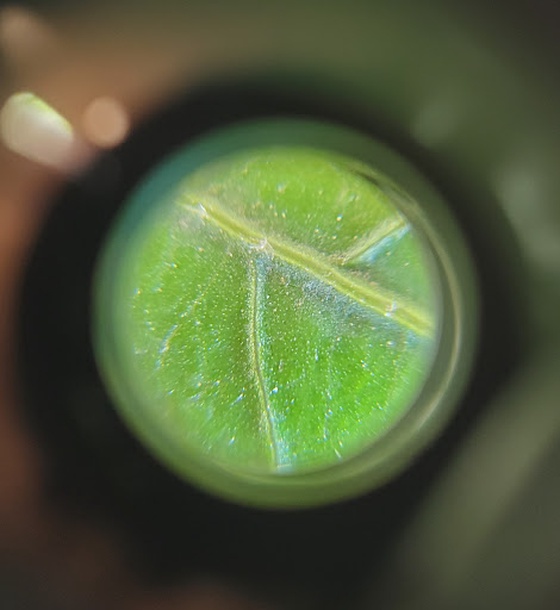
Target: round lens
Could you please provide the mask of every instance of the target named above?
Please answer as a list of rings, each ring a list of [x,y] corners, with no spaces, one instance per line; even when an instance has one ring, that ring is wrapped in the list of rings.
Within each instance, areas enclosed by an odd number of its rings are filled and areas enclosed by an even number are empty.
[[[250,502],[307,503],[305,488],[314,489],[309,502],[332,499],[342,478],[348,483],[368,462],[374,470],[400,460],[409,444],[394,434],[412,413],[434,408],[434,387],[448,384],[448,365],[441,367],[441,350],[457,341],[449,336],[449,288],[430,226],[429,210],[373,163],[380,149],[350,131],[310,124],[278,123],[242,125],[202,139],[166,161],[133,193],[111,234],[98,267],[95,345],[100,366],[119,410],[148,446],[177,472],[220,493]],[[381,459],[376,447],[389,443],[404,448]]]

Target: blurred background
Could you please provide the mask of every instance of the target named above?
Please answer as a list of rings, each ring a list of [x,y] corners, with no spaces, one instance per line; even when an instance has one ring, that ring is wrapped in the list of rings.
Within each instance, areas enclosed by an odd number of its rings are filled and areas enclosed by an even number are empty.
[[[50,2],[46,0],[0,6],[0,604],[1,608],[260,609],[368,608],[403,609],[556,608],[560,603],[560,206],[560,8],[556,2],[331,1],[317,2],[186,1]],[[161,155],[207,129],[239,118],[276,113],[332,118],[350,124],[389,144],[418,168],[440,191],[468,240],[479,282],[481,321],[476,365],[454,418],[439,439],[409,469],[386,486],[354,500],[313,510],[284,512],[250,510],[211,498],[174,478],[148,456],[119,422],[101,388],[82,374],[82,360],[64,354],[68,334],[91,368],[86,302],[72,300],[73,286],[89,284],[88,270],[107,223],[124,196]]]

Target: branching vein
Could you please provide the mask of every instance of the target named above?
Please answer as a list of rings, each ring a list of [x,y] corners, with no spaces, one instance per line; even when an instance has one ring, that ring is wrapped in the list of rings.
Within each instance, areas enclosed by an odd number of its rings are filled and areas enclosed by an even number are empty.
[[[255,260],[251,260],[249,264],[250,286],[248,299],[249,319],[249,330],[248,334],[249,350],[251,361],[251,366],[254,373],[258,397],[262,410],[262,420],[265,431],[269,440],[271,465],[276,468],[277,462],[277,440],[275,432],[274,419],[266,389],[261,360],[258,328],[259,326],[259,306],[261,287],[260,285],[259,274]]]
[[[406,221],[402,216],[398,215],[390,218],[380,224],[354,246],[353,248],[349,249],[341,259],[343,264],[349,264],[357,260],[386,238],[395,233],[406,226]]]
[[[194,205],[187,199],[183,204],[184,209],[199,216],[237,238],[259,247],[264,244],[279,258],[285,262],[308,272],[345,295],[382,315],[389,315],[392,319],[420,335],[429,336],[433,331],[433,319],[419,308],[410,303],[399,301],[396,295],[378,284],[364,281],[356,275],[338,267],[325,256],[317,252],[273,235],[266,235],[246,220],[240,220],[229,213],[215,200],[205,200],[203,205]],[[370,248],[374,245],[371,236],[366,245]],[[380,239],[384,237],[388,227],[381,232]]]

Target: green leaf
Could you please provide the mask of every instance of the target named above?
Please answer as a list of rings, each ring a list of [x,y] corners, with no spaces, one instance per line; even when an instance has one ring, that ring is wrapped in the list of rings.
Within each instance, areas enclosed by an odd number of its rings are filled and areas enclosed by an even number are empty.
[[[431,368],[437,334],[437,289],[422,237],[383,188],[383,178],[346,157],[302,147],[277,147],[242,152],[205,165],[186,178],[170,203],[151,212],[128,239],[115,274],[117,289],[113,297],[116,358],[137,399],[132,417],[144,420],[143,428],[153,429],[158,442],[171,444],[178,463],[200,455],[230,471],[261,473],[303,472],[328,467],[365,449],[397,422],[414,402]]]

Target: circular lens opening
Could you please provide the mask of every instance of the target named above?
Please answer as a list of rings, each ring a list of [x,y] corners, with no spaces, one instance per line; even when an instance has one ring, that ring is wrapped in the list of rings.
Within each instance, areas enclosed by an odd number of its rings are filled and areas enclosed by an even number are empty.
[[[293,506],[328,502],[377,485],[398,471],[438,429],[463,385],[472,348],[474,313],[472,280],[461,238],[434,191],[407,163],[378,143],[344,128],[303,121],[247,122],[204,137],[163,162],[130,197],[109,236],[97,267],[94,343],[100,368],[119,412],[151,450],[173,470],[208,489],[242,502],[279,506]]]

